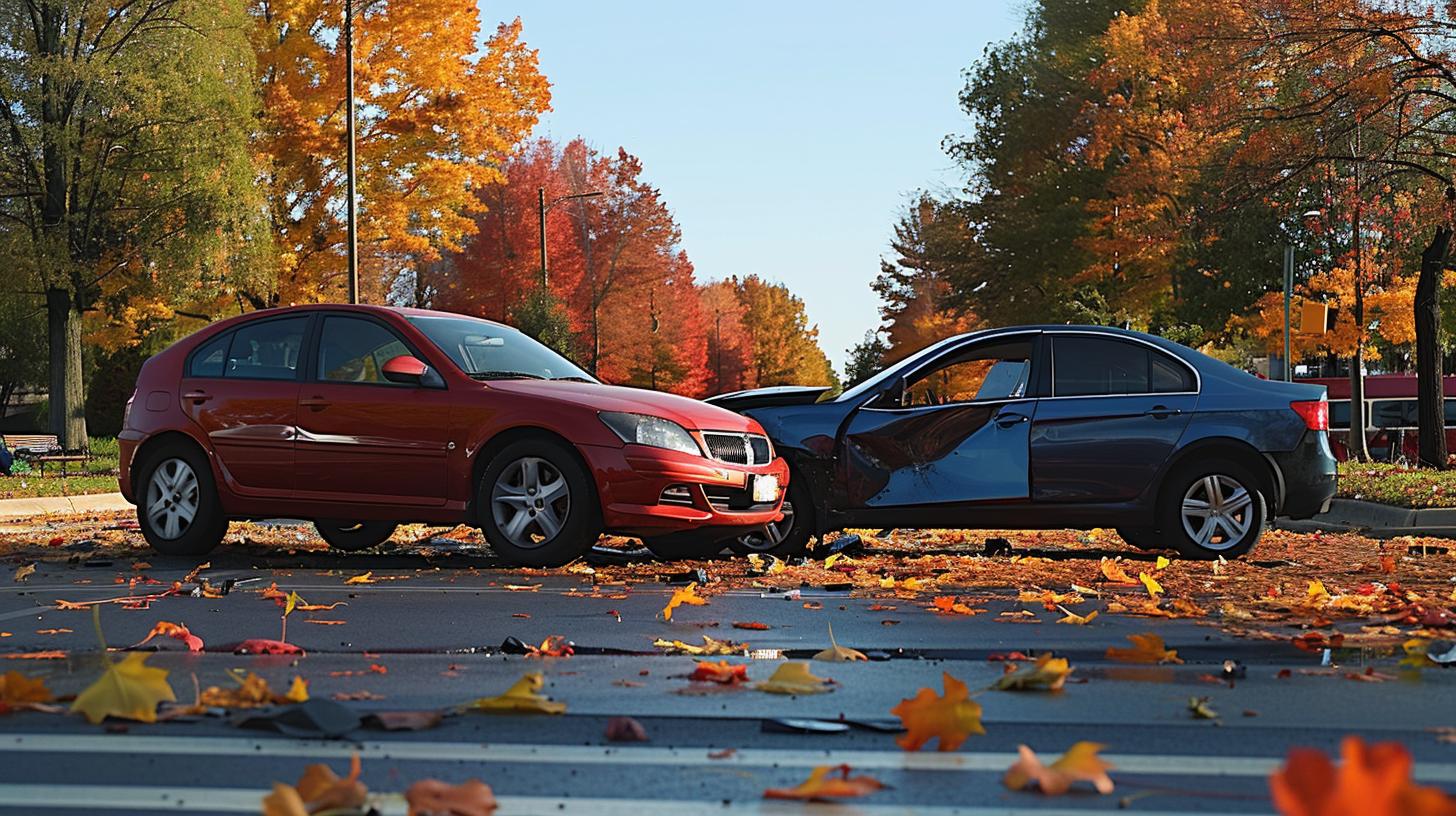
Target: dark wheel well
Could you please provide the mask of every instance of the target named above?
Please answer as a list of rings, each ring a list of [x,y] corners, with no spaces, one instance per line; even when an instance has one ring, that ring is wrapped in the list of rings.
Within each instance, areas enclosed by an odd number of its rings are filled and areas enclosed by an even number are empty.
[[[178,431],[167,431],[148,438],[137,450],[133,456],[129,470],[129,479],[135,492],[137,475],[150,457],[158,450],[172,444],[188,445],[200,453],[210,466],[212,461],[207,451],[193,438],[185,433]]]
[[[1166,484],[1168,475],[1196,458],[1223,458],[1244,466],[1260,480],[1259,487],[1266,497],[1269,517],[1274,516],[1282,500],[1279,490],[1279,482],[1270,462],[1252,446],[1245,442],[1231,438],[1213,438],[1197,442],[1182,450],[1160,477],[1159,484]],[[1157,498],[1160,507],[1162,498],[1161,490]]]
[[[485,469],[495,455],[509,445],[525,439],[544,439],[553,441],[562,445],[569,451],[595,486],[595,477],[589,465],[574,444],[559,434],[544,428],[533,426],[519,426],[502,431],[484,442],[473,458],[468,496],[469,496],[468,515],[472,524],[479,525],[479,519],[476,515],[476,488]],[[600,496],[593,493],[593,501],[600,515]]]

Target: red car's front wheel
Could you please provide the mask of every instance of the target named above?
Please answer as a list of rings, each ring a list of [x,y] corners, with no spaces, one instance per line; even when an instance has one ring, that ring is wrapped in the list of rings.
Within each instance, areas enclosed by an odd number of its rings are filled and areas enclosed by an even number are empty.
[[[530,566],[561,566],[585,554],[600,534],[594,484],[572,451],[553,439],[524,439],[510,444],[494,455],[482,474],[476,497],[477,515],[486,538],[498,555],[510,562]]]

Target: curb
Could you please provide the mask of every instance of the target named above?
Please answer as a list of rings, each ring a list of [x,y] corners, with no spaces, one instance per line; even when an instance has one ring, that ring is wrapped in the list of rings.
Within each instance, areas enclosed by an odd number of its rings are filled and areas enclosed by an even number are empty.
[[[1301,532],[1319,531],[1336,532],[1358,531],[1367,536],[1384,539],[1405,536],[1426,536],[1456,539],[1456,508],[1408,508],[1361,500],[1336,498],[1332,500],[1329,511],[1305,520],[1280,519],[1276,523],[1277,528]]]
[[[9,499],[0,500],[0,520],[24,520],[53,515],[131,511],[134,506],[119,493],[114,493],[68,496]]]

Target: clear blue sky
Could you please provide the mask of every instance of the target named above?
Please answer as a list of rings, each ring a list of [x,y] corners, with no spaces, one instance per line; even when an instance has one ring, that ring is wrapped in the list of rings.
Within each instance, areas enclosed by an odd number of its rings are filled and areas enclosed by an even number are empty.
[[[963,71],[989,43],[1009,37],[1021,24],[1023,4],[1017,0],[965,0],[867,3],[794,0],[733,2],[558,0],[532,2],[480,0],[485,24],[522,17],[526,42],[539,50],[541,68],[552,83],[553,109],[536,132],[566,141],[579,134],[600,150],[614,150],[619,144],[642,159],[647,179],[660,188],[683,228],[683,244],[703,281],[753,273],[786,284],[804,300],[828,356],[841,368],[846,349],[878,322],[878,300],[868,287],[888,246],[894,220],[915,189],[959,187],[960,173],[939,147],[944,136],[968,129],[957,102]]]

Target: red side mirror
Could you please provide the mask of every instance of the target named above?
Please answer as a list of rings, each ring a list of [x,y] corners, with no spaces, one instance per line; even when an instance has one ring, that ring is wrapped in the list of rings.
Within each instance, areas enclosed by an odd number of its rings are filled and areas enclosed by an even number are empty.
[[[428,366],[417,358],[407,355],[401,355],[390,359],[383,366],[381,370],[383,375],[388,381],[396,383],[409,383],[418,384],[428,371]]]

